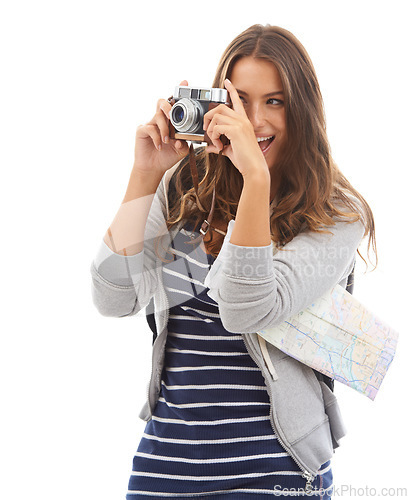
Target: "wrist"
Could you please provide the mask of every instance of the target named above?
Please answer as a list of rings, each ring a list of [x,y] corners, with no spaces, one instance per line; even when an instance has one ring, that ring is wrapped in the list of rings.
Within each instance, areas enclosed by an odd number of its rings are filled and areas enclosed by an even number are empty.
[[[244,185],[247,184],[258,184],[261,186],[268,186],[268,190],[269,190],[271,178],[270,177],[270,173],[268,169],[263,167],[253,168],[253,169],[246,172],[243,176]]]
[[[131,173],[126,192],[125,196],[122,203],[130,201],[137,198],[150,195],[155,194],[162,178],[152,172],[141,172],[134,168]]]
[[[140,182],[147,186],[158,186],[165,172],[157,172],[152,169],[150,170],[140,170],[134,167],[133,167],[130,178],[132,179],[136,179]]]

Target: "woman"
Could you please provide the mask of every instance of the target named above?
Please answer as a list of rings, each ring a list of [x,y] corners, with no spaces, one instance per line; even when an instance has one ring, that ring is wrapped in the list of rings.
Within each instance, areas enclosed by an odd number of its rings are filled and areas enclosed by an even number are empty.
[[[318,498],[329,499],[333,480],[330,458],[345,432],[335,395],[312,370],[272,346],[260,343],[256,331],[278,324],[303,309],[338,283],[345,287],[362,239],[368,234],[375,250],[375,235],[372,211],[361,195],[348,182],[332,160],[326,134],[322,100],[313,66],[303,46],[290,32],[278,27],[254,25],[235,38],[222,55],[212,87],[227,88],[232,106],[219,105],[204,116],[204,127],[212,144],[195,150],[199,184],[192,186],[188,145],[183,141],[169,138],[169,102],[160,98],[153,120],[137,129],[134,165],[125,197],[92,265],[94,303],[103,315],[120,317],[136,314],[154,297],[156,323],[159,334],[153,346],[153,365],[148,400],[140,416],[148,421],[133,463],[127,498],[198,497],[266,498],[285,493],[302,497],[311,492]],[[210,226],[203,239],[197,228],[211,217]],[[214,189],[216,194],[213,212],[209,215]],[[223,135],[230,141],[225,147],[221,139]]]

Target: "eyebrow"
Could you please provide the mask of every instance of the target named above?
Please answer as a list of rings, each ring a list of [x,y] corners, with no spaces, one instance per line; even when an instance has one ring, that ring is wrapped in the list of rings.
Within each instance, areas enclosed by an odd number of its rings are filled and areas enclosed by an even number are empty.
[[[277,95],[284,95],[284,92],[282,91],[276,91],[264,95],[263,98],[264,98]],[[238,93],[240,93],[246,96],[248,96],[248,94],[242,90],[236,89]]]

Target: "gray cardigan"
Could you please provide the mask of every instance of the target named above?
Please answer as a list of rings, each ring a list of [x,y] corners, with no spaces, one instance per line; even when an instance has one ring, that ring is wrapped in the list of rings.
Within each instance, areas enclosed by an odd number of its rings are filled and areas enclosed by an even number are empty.
[[[221,321],[228,331],[242,334],[247,350],[263,373],[271,404],[270,421],[278,440],[299,466],[309,486],[321,465],[330,459],[346,432],[336,397],[324,382],[318,380],[313,370],[267,343],[268,360],[263,353],[256,332],[269,326],[277,325],[306,307],[338,283],[345,288],[356,257],[356,251],[364,235],[365,228],[361,221],[351,223],[340,221],[326,228],[332,233],[301,232],[282,249],[278,250],[272,244],[261,247],[246,247],[230,244],[230,237],[234,222],[231,220],[220,252],[208,274],[204,284],[209,288],[208,294],[218,303]],[[153,346],[152,371],[147,401],[139,417],[149,421],[159,396],[167,333],[168,303],[162,277],[163,262],[157,257],[156,250],[164,260],[171,241],[183,225],[183,221],[167,232],[165,220],[168,213],[168,184],[178,164],[165,173],[154,196],[146,226],[143,251],[133,256],[123,256],[115,253],[102,241],[98,252],[91,265],[93,302],[101,315],[118,317],[131,316],[142,310],[154,296],[156,326],[159,334]],[[159,232],[163,237],[161,244],[155,245]]]

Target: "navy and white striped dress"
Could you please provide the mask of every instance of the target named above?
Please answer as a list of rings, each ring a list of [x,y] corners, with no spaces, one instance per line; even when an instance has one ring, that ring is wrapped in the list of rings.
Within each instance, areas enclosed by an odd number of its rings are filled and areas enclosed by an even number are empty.
[[[191,226],[186,226],[177,235],[173,244],[176,259],[163,267],[164,283],[169,302],[168,336],[160,397],[151,420],[147,424],[133,462],[133,471],[129,481],[127,500],[142,498],[223,498],[227,495],[234,499],[252,499],[274,498],[286,488],[304,489],[306,481],[299,467],[278,441],[271,426],[269,400],[262,374],[246,350],[242,336],[226,331],[221,322],[217,303],[209,297],[203,283],[214,258],[205,252],[199,243],[187,244],[191,236],[196,237],[199,233],[190,233]],[[327,461],[312,484],[316,488],[330,488],[332,484],[331,462]],[[330,495],[313,497],[328,500]]]

